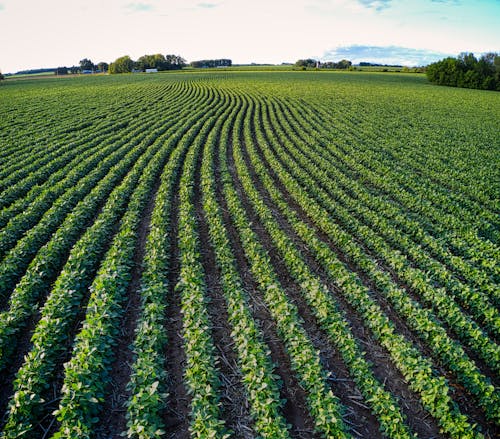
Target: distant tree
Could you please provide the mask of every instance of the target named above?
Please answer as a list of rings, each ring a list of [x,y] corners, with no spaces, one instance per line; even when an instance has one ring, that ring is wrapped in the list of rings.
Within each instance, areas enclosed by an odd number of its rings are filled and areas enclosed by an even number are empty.
[[[107,72],[109,68],[109,64],[105,62],[100,62],[97,64],[97,68],[99,71],[104,73]]]
[[[69,74],[68,73],[68,68],[66,67],[59,67],[57,68],[56,69],[54,73],[58,76],[65,75]]]
[[[124,56],[117,59],[112,63],[110,64],[109,69],[109,73],[113,74],[122,73],[130,73],[134,69],[135,65],[134,61],[128,56]]]
[[[181,69],[186,66],[186,60],[180,56],[179,55],[167,54],[166,57],[166,69],[169,70],[176,70]]]
[[[295,65],[296,67],[309,68],[313,68],[317,66],[318,61],[313,59],[300,59],[296,61]]]
[[[334,62],[328,61],[330,62],[324,62],[321,66],[322,68],[331,69],[348,69],[352,66],[352,62],[344,59],[338,62]]]
[[[471,53],[463,52],[457,58],[449,57],[429,65],[426,69],[426,73],[429,81],[441,85],[489,90],[496,90],[500,91],[500,61],[499,56],[495,53],[488,53],[482,56],[478,59]]]
[[[80,73],[80,67],[78,66],[73,66],[69,68],[70,73],[72,74],[76,74]]]
[[[189,64],[194,68],[205,68],[226,67],[230,67],[232,64],[232,60],[228,59],[211,59],[209,60],[205,60],[193,61]]]
[[[90,59],[85,58],[79,61],[81,71],[82,71],[86,70],[91,71],[95,70],[95,67],[93,63]]]
[[[0,81],[5,79],[4,75],[1,73],[1,70],[0,73]]]

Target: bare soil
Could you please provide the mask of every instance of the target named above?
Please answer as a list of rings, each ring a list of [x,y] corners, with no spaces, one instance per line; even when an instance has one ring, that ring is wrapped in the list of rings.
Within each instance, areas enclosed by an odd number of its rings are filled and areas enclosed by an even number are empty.
[[[292,369],[289,358],[284,345],[280,338],[274,321],[266,305],[258,286],[253,278],[240,241],[237,230],[232,222],[222,191],[222,185],[218,168],[218,162],[216,158],[216,178],[217,198],[223,214],[225,226],[230,238],[233,254],[236,260],[236,264],[242,280],[244,289],[248,292],[250,308],[264,339],[270,350],[271,358],[275,366],[274,373],[282,384],[280,390],[280,396],[285,402],[283,414],[287,422],[291,426],[290,433],[293,438],[313,438],[317,437],[314,431],[314,422],[308,412],[305,391],[300,385]]]
[[[260,150],[260,158],[272,176],[276,185],[284,195],[288,205],[296,211],[301,219],[316,231],[318,237],[330,247],[349,270],[357,274],[366,286],[370,287],[371,296],[381,307],[384,312],[396,327],[396,331],[404,336],[411,342],[428,358],[432,358],[432,352],[408,326],[404,320],[395,312],[371,280],[358,269],[335,245],[326,235],[317,228],[305,212],[293,199],[277,177],[273,170],[265,160]],[[398,397],[402,403],[402,408],[410,421],[410,426],[418,432],[422,425],[427,425],[426,430],[440,431],[435,423],[425,412],[419,401],[418,396],[408,389],[404,379],[390,361],[389,355],[382,347],[382,353],[377,354],[372,359],[367,351],[367,359],[371,360],[375,365],[376,376],[384,382],[390,391]],[[483,426],[484,433],[493,437],[498,432],[497,428],[486,420],[483,412],[479,409],[472,396],[465,390],[439,361],[434,361],[434,369],[449,380],[453,398],[458,404],[462,412],[470,417],[471,421]],[[288,234],[296,240],[309,264],[322,278],[332,291],[339,291],[316,261],[306,245],[302,244],[288,225]],[[356,311],[344,301],[339,293],[336,297],[350,322],[356,320]],[[357,338],[366,346],[374,342],[363,341],[362,334],[358,335],[354,329],[359,327],[357,323],[350,323]],[[404,283],[399,285],[406,289],[413,299],[418,301],[418,297]],[[396,389],[390,388],[394,381],[398,381],[405,386]],[[385,366],[381,367],[380,360],[385,357],[389,360]],[[490,370],[479,360],[480,368],[484,371]],[[379,263],[383,269],[385,268],[394,278],[395,274]],[[362,246],[363,250],[371,257],[374,256]],[[384,373],[376,373],[379,369],[385,369]],[[411,400],[416,406],[411,410]]]
[[[130,395],[127,389],[134,357],[131,347],[134,340],[136,327],[141,311],[140,287],[145,249],[157,193],[161,181],[159,175],[153,187],[150,198],[145,208],[139,225],[137,243],[134,253],[130,282],[127,291],[127,298],[120,328],[120,332],[113,350],[114,358],[109,377],[110,381],[108,388],[108,394],[103,405],[101,418],[96,428],[97,436],[108,439],[121,439],[120,433],[126,430],[126,409],[125,404]]]

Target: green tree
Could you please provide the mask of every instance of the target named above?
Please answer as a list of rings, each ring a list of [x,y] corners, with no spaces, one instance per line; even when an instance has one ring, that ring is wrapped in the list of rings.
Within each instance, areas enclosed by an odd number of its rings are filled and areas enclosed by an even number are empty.
[[[93,63],[90,59],[85,58],[79,61],[81,71],[88,70],[88,71],[92,71],[96,68],[95,67]]]
[[[68,73],[68,68],[66,67],[57,67],[54,73],[55,73],[56,76],[60,76],[67,75]]]
[[[99,71],[104,73],[108,71],[109,69],[109,64],[105,62],[99,62],[97,65],[97,67]]]
[[[426,71],[428,79],[432,82],[441,85],[470,88],[489,90],[500,90],[500,59],[496,53],[489,53],[485,54],[478,59],[471,53],[463,52],[456,58],[449,57],[428,66]]]
[[[312,68],[316,67],[317,63],[317,60],[311,59],[300,59],[296,61],[295,66],[297,67],[308,68],[306,67]]]
[[[122,56],[114,61],[114,62],[110,64],[109,69],[109,73],[113,74],[124,73],[131,73],[134,68],[135,63],[134,62],[129,56]]]
[[[5,79],[4,75],[1,73],[1,70],[0,73],[0,81]]]

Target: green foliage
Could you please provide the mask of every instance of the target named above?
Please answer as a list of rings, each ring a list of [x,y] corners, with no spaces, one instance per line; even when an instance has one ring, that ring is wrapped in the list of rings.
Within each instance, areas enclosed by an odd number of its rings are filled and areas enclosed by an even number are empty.
[[[232,65],[232,61],[229,59],[213,59],[209,60],[205,60],[193,61],[190,63],[191,67],[196,68],[210,68],[225,67],[229,67]]]
[[[457,58],[450,57],[429,65],[426,70],[427,77],[432,82],[441,85],[488,90],[495,90],[500,91],[500,56],[495,53],[489,53],[481,56],[479,60],[471,53],[463,53]]]
[[[112,74],[127,73],[131,73],[133,70],[135,65],[133,60],[128,56],[124,56],[117,59],[109,65],[109,73]]]
[[[13,381],[1,437],[33,438],[50,425],[58,428],[53,437],[98,437],[103,429],[103,402],[112,397],[110,388],[116,343],[120,336],[132,270],[141,270],[137,315],[123,423],[125,432],[109,432],[137,439],[162,438],[171,432],[165,416],[171,403],[165,353],[169,344],[167,310],[174,300],[181,306],[184,381],[188,394],[190,434],[194,437],[224,437],[229,434],[225,407],[232,403],[225,398],[203,258],[209,245],[214,258],[219,305],[225,308],[236,369],[254,437],[285,438],[295,434],[287,421],[287,402],[282,397],[279,366],[271,358],[277,345],[304,394],[305,409],[318,435],[338,438],[358,435],[351,423],[358,413],[343,408],[349,395],[335,392],[342,387],[317,349],[316,329],[329,352],[336,353],[352,389],[377,420],[381,435],[392,438],[411,437],[413,421],[404,417],[402,392],[413,391],[435,426],[452,438],[477,438],[489,435],[500,425],[500,394],[490,378],[500,373],[500,265],[499,173],[498,94],[429,86],[421,75],[356,72],[223,71],[173,73],[166,75],[122,75],[14,80],[2,89],[0,131],[0,296],[4,305],[0,314],[0,371],[7,372],[24,356]],[[464,81],[481,86],[481,75],[500,62],[493,54],[480,59],[466,53],[459,58]],[[406,380],[398,396],[381,368],[368,362],[374,345],[387,353],[387,365],[393,365]],[[473,421],[457,402],[465,396],[479,413]],[[254,303],[265,305],[272,322],[255,312]],[[207,242],[200,241],[201,218],[208,234]],[[142,232],[146,233],[144,257],[140,262]],[[265,325],[273,325],[271,345]],[[180,253],[171,268],[175,245]],[[23,342],[30,327],[30,343]]]

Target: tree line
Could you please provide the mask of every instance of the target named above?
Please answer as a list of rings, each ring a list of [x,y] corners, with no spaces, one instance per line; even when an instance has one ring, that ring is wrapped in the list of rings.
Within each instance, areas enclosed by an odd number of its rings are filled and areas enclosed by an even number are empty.
[[[190,63],[191,67],[196,68],[211,68],[224,67],[228,67],[232,66],[232,60],[230,59],[208,59],[210,60],[205,60],[193,61]]]
[[[154,54],[152,55],[143,55],[136,61],[132,60],[129,56],[122,56],[110,64],[109,69],[109,73],[114,74],[118,73],[143,72],[149,69],[157,69],[158,71],[173,70],[178,70],[186,65],[186,60],[180,56],[170,54],[166,55],[160,54]]]
[[[334,62],[330,61],[322,62],[321,61],[309,58],[310,59],[300,59],[295,62],[295,67],[302,68],[302,69],[311,68],[337,69],[348,69],[352,66],[352,62],[348,60],[344,59],[338,62]]]
[[[449,57],[431,64],[427,66],[426,73],[430,82],[440,85],[487,90],[495,90],[500,91],[500,56],[496,53],[489,53],[482,55],[479,59],[475,57],[473,53],[469,53],[463,52],[457,58]]]

